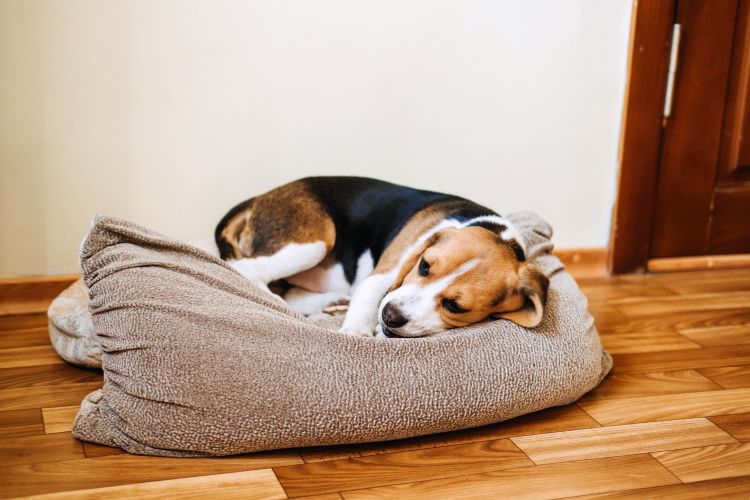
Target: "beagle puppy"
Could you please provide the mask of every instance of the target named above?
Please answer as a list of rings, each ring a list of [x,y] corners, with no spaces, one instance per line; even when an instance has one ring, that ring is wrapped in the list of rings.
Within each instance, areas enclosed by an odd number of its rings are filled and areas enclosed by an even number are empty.
[[[215,239],[222,257],[244,276],[262,286],[281,280],[289,286],[283,297],[289,305],[304,314],[315,314],[331,304],[350,304],[340,332],[357,336],[415,337],[432,335],[452,328],[470,325],[488,319],[504,318],[526,327],[534,327],[541,321],[549,280],[538,268],[526,261],[525,244],[521,235],[510,222],[489,209],[457,196],[415,189],[374,179],[355,177],[311,177],[289,183],[236,205],[222,218],[215,230]]]

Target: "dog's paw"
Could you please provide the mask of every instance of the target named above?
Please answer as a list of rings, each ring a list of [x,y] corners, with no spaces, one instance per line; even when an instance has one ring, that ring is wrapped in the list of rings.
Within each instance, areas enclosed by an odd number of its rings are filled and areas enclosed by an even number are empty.
[[[356,337],[373,337],[374,332],[372,328],[364,327],[342,327],[339,332],[346,335]]]
[[[322,308],[322,312],[328,314],[333,315],[343,313],[347,311],[349,307],[350,302],[349,297],[343,296],[340,299],[334,300],[330,302]]]
[[[383,332],[382,325],[378,324],[375,329],[375,338],[382,339],[386,339],[390,338]]]

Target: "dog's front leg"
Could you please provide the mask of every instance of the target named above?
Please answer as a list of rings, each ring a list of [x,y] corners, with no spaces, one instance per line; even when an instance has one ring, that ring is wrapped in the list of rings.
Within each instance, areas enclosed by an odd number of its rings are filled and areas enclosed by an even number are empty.
[[[371,274],[356,288],[350,301],[349,307],[342,326],[339,331],[345,334],[355,336],[373,336],[377,325],[377,315],[380,303],[395,279],[395,273]]]

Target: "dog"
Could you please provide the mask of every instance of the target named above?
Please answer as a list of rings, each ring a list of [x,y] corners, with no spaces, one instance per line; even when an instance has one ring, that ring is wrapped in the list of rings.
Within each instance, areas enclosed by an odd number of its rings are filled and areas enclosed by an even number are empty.
[[[487,208],[457,196],[416,189],[364,177],[309,177],[286,184],[236,205],[217,223],[215,238],[221,256],[241,274],[262,287],[281,280],[288,286],[283,299],[293,308],[306,315],[316,314],[331,304],[349,304],[341,329],[342,333],[355,336],[422,337],[487,320],[504,318],[525,327],[536,327],[542,319],[549,281],[535,265],[527,262],[525,243],[521,235],[508,220]]]

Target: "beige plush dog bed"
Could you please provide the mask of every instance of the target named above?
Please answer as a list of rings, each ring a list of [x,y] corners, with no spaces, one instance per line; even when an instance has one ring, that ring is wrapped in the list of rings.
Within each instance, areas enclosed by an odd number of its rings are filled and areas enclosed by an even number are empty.
[[[600,382],[612,366],[609,355],[603,352],[584,296],[550,251],[551,228],[532,214],[517,214],[509,218],[527,235],[531,257],[551,278],[544,321],[536,329],[525,329],[505,320],[483,323],[427,338],[407,339],[353,338],[336,333],[334,319],[325,324],[311,320],[270,298],[215,256],[112,217],[98,217],[82,249],[83,280],[88,288],[95,341],[81,332],[65,345],[87,342],[78,354],[65,357],[74,363],[94,359],[100,345],[105,387],[86,397],[72,430],[79,439],[119,447],[134,453],[173,456],[223,455],[279,448],[386,440],[483,425],[553,406],[573,402]],[[75,302],[83,303],[82,287],[62,294],[79,294]],[[52,306],[51,323],[62,325]],[[69,330],[87,322],[68,320]]]

